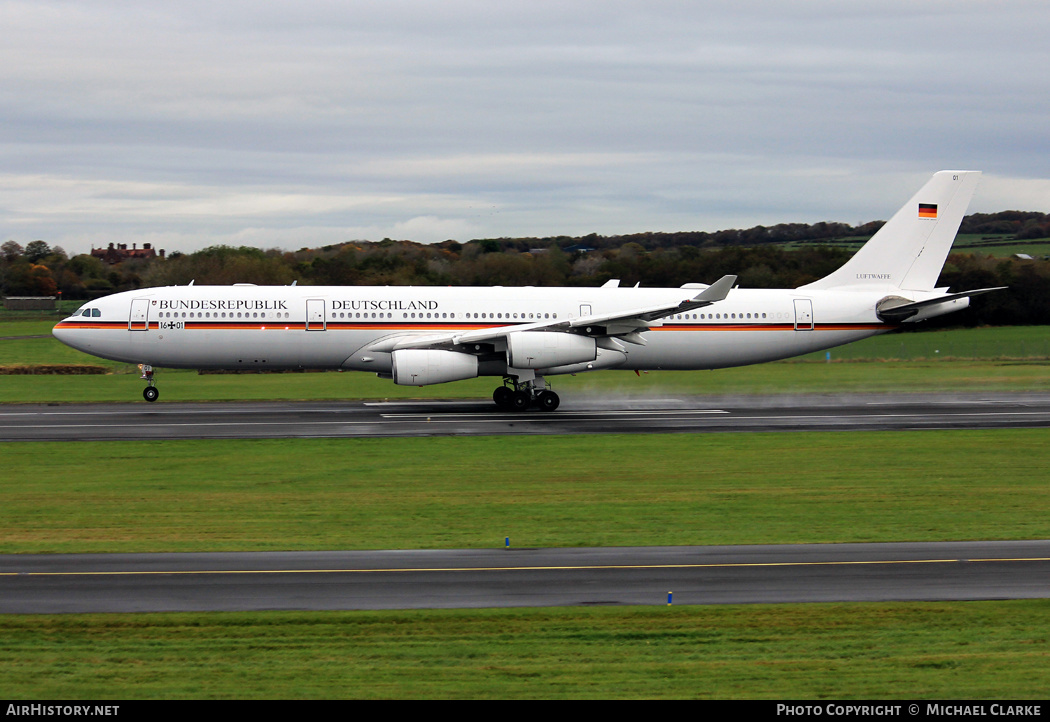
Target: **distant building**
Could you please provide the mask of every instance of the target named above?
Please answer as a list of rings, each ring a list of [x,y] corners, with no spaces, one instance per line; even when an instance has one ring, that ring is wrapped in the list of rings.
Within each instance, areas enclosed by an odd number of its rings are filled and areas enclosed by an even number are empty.
[[[110,265],[114,265],[126,260],[136,258],[154,258],[158,256],[163,259],[166,252],[162,249],[157,253],[148,242],[144,244],[142,249],[137,249],[137,244],[133,243],[132,248],[128,249],[127,244],[118,244],[110,243],[107,249],[91,249],[91,255]]]
[[[56,296],[49,296],[45,297],[4,297],[4,308],[8,310],[54,310],[56,307],[55,300]]]

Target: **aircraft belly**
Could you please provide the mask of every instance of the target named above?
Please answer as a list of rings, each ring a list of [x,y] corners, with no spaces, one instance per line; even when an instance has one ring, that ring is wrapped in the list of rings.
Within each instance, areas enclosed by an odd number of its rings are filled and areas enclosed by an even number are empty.
[[[340,368],[349,348],[358,347],[344,334],[308,331],[301,328],[281,327],[246,329],[181,329],[176,331],[152,330],[131,336],[134,362],[146,362],[158,367],[221,369],[254,368],[290,369],[295,368]]]
[[[650,344],[641,349],[641,354],[634,348],[630,349],[629,365],[633,367],[681,370],[709,369],[752,364],[786,357],[794,353],[794,331],[699,331],[691,330],[678,332],[663,332],[646,334]]]
[[[721,330],[657,331],[646,333],[647,346],[628,346],[628,359],[622,368],[636,369],[695,370],[722,368],[769,362],[844,344],[882,332],[869,330],[829,330],[797,331],[793,329],[778,330]]]

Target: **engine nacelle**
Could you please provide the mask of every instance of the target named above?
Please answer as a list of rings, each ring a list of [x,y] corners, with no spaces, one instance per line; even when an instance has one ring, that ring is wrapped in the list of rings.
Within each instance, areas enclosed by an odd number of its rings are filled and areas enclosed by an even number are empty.
[[[478,360],[475,356],[449,351],[425,349],[404,349],[392,352],[392,376],[395,384],[401,385],[422,386],[474,378],[478,376]]]
[[[596,357],[594,361],[544,369],[540,370],[543,375],[553,375],[582,373],[588,371],[618,367],[627,361],[627,354],[621,351],[603,348],[598,348]]]
[[[518,332],[507,335],[507,365],[513,368],[528,369],[548,368],[595,361],[596,355],[596,343],[594,338],[574,334],[555,332]]]

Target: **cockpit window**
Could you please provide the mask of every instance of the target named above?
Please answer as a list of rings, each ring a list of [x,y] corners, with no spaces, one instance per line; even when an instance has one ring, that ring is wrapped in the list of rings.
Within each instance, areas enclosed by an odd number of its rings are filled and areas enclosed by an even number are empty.
[[[98,309],[92,309],[92,314],[91,312],[92,317],[93,317],[97,318],[101,316],[100,310]]]
[[[80,315],[86,317],[93,317],[97,318],[101,316],[101,313],[99,309],[85,308],[83,310],[76,313],[73,315]]]
[[[82,316],[89,317],[91,316],[91,309],[84,309],[81,314]]]

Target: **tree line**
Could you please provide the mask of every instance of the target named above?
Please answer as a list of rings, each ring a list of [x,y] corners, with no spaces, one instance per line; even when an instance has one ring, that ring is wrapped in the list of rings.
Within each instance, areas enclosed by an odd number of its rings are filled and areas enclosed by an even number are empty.
[[[814,281],[842,265],[853,254],[851,249],[822,245],[825,240],[871,236],[882,222],[855,227],[838,224],[791,224],[715,233],[653,233],[611,236],[499,239],[480,239],[464,243],[453,241],[427,245],[406,241],[353,242],[297,251],[217,246],[186,254],[170,253],[167,258],[132,259],[110,266],[88,253],[70,257],[61,249],[36,240],[23,247],[11,240],[0,246],[0,284],[5,295],[61,295],[65,298],[88,299],[124,290],[163,285],[253,283],[267,285],[407,285],[598,286],[613,278],[626,285],[673,287],[692,282],[709,283],[726,274],[737,274],[741,288],[793,288]],[[996,258],[980,253],[955,253],[949,256],[938,285],[960,290],[1007,285],[1009,290],[976,298],[969,310],[940,318],[937,323],[961,325],[1050,324],[1050,261]],[[999,214],[976,214],[967,218],[963,226],[979,233],[1030,233],[1042,223],[1050,230],[1047,214],[1010,211]],[[805,244],[791,251],[777,244],[786,237]]]

